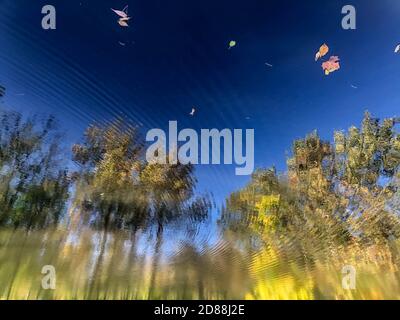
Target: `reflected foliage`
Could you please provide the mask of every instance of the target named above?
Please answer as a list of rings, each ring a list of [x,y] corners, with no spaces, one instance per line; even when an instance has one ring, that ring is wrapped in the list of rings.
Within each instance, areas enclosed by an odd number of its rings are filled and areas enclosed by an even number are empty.
[[[106,123],[95,123],[87,128],[81,141],[72,146],[73,166],[65,167],[61,136],[54,118],[24,117],[16,113],[3,111],[1,115],[0,146],[0,299],[400,299],[398,268],[400,260],[399,187],[400,139],[395,127],[399,119],[378,120],[366,113],[360,128],[352,127],[347,132],[335,132],[332,142],[325,141],[315,132],[294,142],[291,155],[287,160],[287,171],[281,174],[273,168],[256,170],[245,187],[229,196],[216,224],[212,218],[217,216],[209,196],[195,195],[196,179],[192,165],[147,163],[144,158],[144,140],[135,126],[121,119]],[[41,286],[41,268],[49,263],[57,269],[57,290],[44,290]],[[357,290],[343,290],[341,269],[345,264],[357,268]]]
[[[60,139],[55,120],[51,117],[44,119],[37,117],[25,119],[18,113],[3,111],[0,116],[0,226],[22,227],[27,229],[42,228],[57,224],[60,220],[64,211],[68,195],[69,181],[67,170],[61,166],[62,153],[59,146]]]
[[[134,126],[125,123],[120,119],[108,124],[97,124],[88,128],[85,134],[83,143],[74,145],[72,149],[74,161],[79,164],[81,169],[76,175],[78,182],[76,203],[82,210],[89,214],[89,219],[99,227],[107,230],[111,228],[130,228],[135,230],[149,226],[154,222],[161,228],[164,223],[182,214],[187,201],[192,197],[195,183],[192,166],[179,164],[173,165],[168,164],[164,165],[146,162],[143,155],[143,148],[144,142]]]
[[[279,174],[273,169],[260,169],[253,174],[251,181],[244,189],[230,195],[221,220],[222,225],[235,229],[246,227],[263,233],[268,231],[291,232],[301,237],[306,235],[319,241],[324,240],[346,243],[353,241],[368,243],[397,239],[400,235],[399,212],[399,191],[400,137],[394,128],[400,119],[386,119],[381,122],[366,112],[361,128],[352,127],[346,132],[334,132],[334,143],[323,141],[315,131],[302,139],[294,141],[291,157],[287,160],[288,168],[287,173]]]

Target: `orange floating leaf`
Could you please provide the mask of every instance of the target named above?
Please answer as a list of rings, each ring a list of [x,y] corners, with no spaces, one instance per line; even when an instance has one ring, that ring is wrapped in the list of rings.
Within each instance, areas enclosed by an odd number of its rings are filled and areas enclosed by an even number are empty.
[[[324,44],[318,49],[320,50],[316,53],[315,57],[315,61],[316,61],[326,55],[329,51],[329,47],[325,44]]]

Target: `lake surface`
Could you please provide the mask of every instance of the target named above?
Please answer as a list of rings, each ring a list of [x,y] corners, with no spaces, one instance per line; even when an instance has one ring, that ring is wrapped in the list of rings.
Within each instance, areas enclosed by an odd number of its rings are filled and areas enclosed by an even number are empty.
[[[220,233],[214,243],[201,241],[199,234],[177,236],[172,240],[166,229],[165,238],[156,250],[155,239],[146,234],[135,234],[123,232],[105,234],[84,228],[75,232],[60,230],[26,232],[4,230],[0,232],[0,299],[236,299],[400,299],[399,262],[399,247],[397,242],[379,245],[359,246],[353,243],[344,247],[298,243],[283,235],[255,241],[251,239],[240,239],[228,232]],[[46,265],[53,265],[56,271],[56,290],[43,290],[41,269]],[[344,266],[353,266],[356,272],[354,291],[343,288]]]

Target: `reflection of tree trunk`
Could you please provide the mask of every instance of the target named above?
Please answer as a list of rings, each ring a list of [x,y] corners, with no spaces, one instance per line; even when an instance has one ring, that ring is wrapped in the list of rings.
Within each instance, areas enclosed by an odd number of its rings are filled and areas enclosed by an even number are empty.
[[[2,206],[0,213],[0,223],[2,226],[7,219],[8,219],[11,209],[12,208],[16,197],[16,193],[12,194],[10,194],[11,184],[11,182],[14,176],[13,174],[9,174],[7,177],[3,176],[3,178],[2,185],[5,186],[5,190],[2,193],[2,199],[0,203]]]
[[[51,252],[53,254],[48,254],[49,258],[45,259],[49,262],[46,264],[50,264],[54,266],[56,266],[58,261],[59,255],[59,253],[62,249],[62,244],[63,242],[65,246],[65,238],[59,242],[55,241],[57,233],[57,228],[55,227],[48,232],[49,233],[46,232],[44,236],[46,240],[43,245],[45,249],[47,252]],[[43,299],[42,293],[43,291],[49,296],[47,297],[43,297],[46,299],[54,299],[55,290],[45,290],[43,289],[42,284],[37,292],[37,295],[36,299],[40,299],[41,298]],[[58,244],[55,249],[52,249],[51,243],[53,243],[54,242]],[[43,269],[44,264],[42,262],[42,267]],[[31,295],[28,295],[28,299],[29,297]],[[57,270],[56,273],[57,275]]]
[[[95,288],[96,282],[100,276],[101,274],[102,265],[108,237],[109,221],[110,223],[111,211],[112,209],[110,205],[104,220],[104,228],[101,245],[99,255],[97,259],[96,264],[93,275],[89,282],[88,298],[93,299],[92,295]]]
[[[107,280],[104,286],[106,293],[105,299],[121,298],[116,295],[119,291],[112,292],[111,298],[106,295],[108,294],[107,290],[111,289],[113,284],[117,287],[118,291],[119,282],[120,279],[113,278],[115,267],[117,266],[117,262],[121,262],[121,259],[123,259],[124,252],[123,247],[121,240],[125,239],[119,235],[121,234],[114,233],[114,241],[111,253],[110,261],[107,268],[106,274]],[[131,247],[128,253],[128,261],[127,265],[128,267],[126,275],[132,275],[131,270],[133,269],[136,255],[136,230],[131,231]],[[125,282],[123,284],[125,292],[130,292],[130,281],[127,285]],[[122,297],[123,299],[127,299],[127,297]]]
[[[199,297],[197,297],[201,300],[204,300],[205,298],[204,290],[204,286],[201,272],[203,271],[199,270],[198,277],[199,277],[198,282],[198,291]]]
[[[11,277],[11,280],[7,294],[7,300],[10,300],[13,287],[14,283],[21,265],[21,262],[24,255],[24,250],[28,236],[28,231],[25,231],[25,236],[20,249],[19,252],[16,265],[13,273]],[[17,231],[14,231],[11,237],[13,237],[17,235]]]
[[[153,296],[155,287],[155,283],[157,272],[157,268],[159,264],[161,255],[160,250],[162,245],[163,231],[163,227],[162,223],[159,218],[158,222],[157,237],[154,254],[152,267],[151,268],[150,284],[149,286],[148,299],[150,299],[154,298]]]
[[[390,254],[390,258],[393,266],[396,270],[397,272],[397,266],[400,265],[400,253],[399,248],[394,241],[389,241],[388,244],[388,249]]]
[[[127,274],[131,274],[131,270],[134,270],[134,266],[137,262],[136,247],[136,228],[132,233],[131,237],[132,241],[131,242],[131,246],[128,255],[128,260],[126,266],[126,272]],[[123,299],[129,299],[132,297],[128,297],[129,293],[134,292],[134,290],[131,290],[131,284],[132,280],[130,277],[126,288],[126,295]],[[139,288],[139,283],[137,283],[135,288]],[[141,278],[140,276],[139,279]]]
[[[120,238],[118,234],[114,232],[114,239],[112,248],[110,252],[111,254],[110,261],[108,265],[107,270],[105,274],[107,278],[107,279],[104,285],[104,290],[105,294],[104,299],[108,299],[108,291],[111,290],[112,283],[117,284],[117,288],[118,286],[117,279],[116,279],[112,277],[114,268],[118,259],[119,262],[118,255],[118,248],[121,247],[120,242]],[[113,297],[112,295],[111,300]],[[115,294],[114,297],[116,297]]]
[[[96,283],[101,273],[101,269],[104,257],[105,250],[108,237],[108,233],[107,229],[104,229],[102,237],[101,247],[100,248],[100,252],[96,262],[96,265],[94,270],[93,275],[89,281],[89,289],[87,295],[88,299],[93,299],[93,292],[95,288]]]

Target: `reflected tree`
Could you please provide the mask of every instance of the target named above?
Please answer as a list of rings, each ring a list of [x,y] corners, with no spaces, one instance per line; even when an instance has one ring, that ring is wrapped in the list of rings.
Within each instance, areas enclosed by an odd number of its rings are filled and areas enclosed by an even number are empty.
[[[0,225],[4,226],[23,227],[27,229],[42,228],[57,224],[60,220],[64,211],[70,183],[67,171],[62,165],[63,154],[60,149],[60,137],[54,118],[41,119],[37,116],[25,119],[18,113],[3,111],[0,115],[0,174],[1,178],[0,187]]]
[[[393,118],[380,121],[374,118],[367,112],[364,117],[361,128],[351,127],[347,133],[338,131],[334,133],[334,142],[322,141],[315,131],[302,139],[296,140],[293,144],[292,156],[287,160],[288,170],[283,174],[277,174],[274,169],[260,169],[254,173],[250,182],[245,188],[230,195],[221,220],[222,224],[232,229],[256,230],[260,235],[267,230],[293,231],[300,237],[314,237],[319,240],[346,242],[352,240],[359,240],[364,242],[385,240],[400,237],[399,210],[399,187],[400,137],[395,128],[400,119]]]

